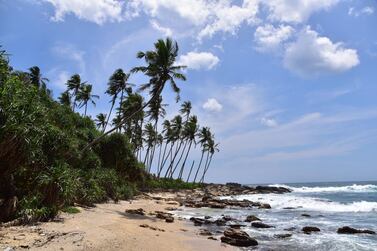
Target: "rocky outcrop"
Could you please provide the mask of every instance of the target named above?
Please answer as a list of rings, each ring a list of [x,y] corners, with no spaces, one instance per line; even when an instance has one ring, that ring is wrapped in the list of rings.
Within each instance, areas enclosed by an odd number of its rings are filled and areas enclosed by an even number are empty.
[[[275,234],[274,237],[279,239],[283,239],[291,237],[293,235],[291,233],[288,233],[284,234]]]
[[[221,237],[221,242],[222,242],[235,246],[242,247],[257,246],[258,244],[258,242],[253,238],[249,236],[246,232],[233,229],[229,228],[231,229],[226,229],[224,232],[224,236]]]
[[[339,228],[337,231],[338,234],[376,234],[376,232],[371,230],[361,229],[357,229],[347,226],[346,226]]]
[[[262,219],[260,219],[254,215],[250,215],[246,217],[245,222],[262,221],[260,220]]]
[[[207,184],[204,189],[206,194],[213,196],[227,196],[231,195],[248,194],[256,194],[260,193],[263,194],[270,193],[274,193],[278,194],[291,192],[291,190],[287,188],[283,187],[258,186],[254,187],[242,185],[237,183],[228,183],[224,185],[220,184]]]
[[[302,231],[306,234],[311,234],[313,232],[319,232],[320,230],[318,227],[308,226],[304,227],[303,226]]]
[[[257,228],[273,228],[273,226],[260,222],[252,222],[251,226]]]
[[[140,208],[138,209],[128,209],[124,211],[128,214],[144,215],[145,215],[145,213],[144,209]]]

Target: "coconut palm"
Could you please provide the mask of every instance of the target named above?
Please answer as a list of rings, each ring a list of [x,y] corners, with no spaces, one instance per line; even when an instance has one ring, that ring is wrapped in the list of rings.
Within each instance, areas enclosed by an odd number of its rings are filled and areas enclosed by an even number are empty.
[[[150,78],[148,83],[141,85],[140,89],[141,91],[148,90],[151,98],[141,109],[142,110],[148,106],[152,101],[160,96],[167,82],[176,94],[177,102],[179,99],[179,94],[180,90],[176,83],[176,79],[185,81],[186,78],[180,71],[186,67],[184,66],[175,65],[178,54],[178,44],[169,38],[164,39],[166,40],[160,39],[154,44],[154,51],[138,52],[137,54],[137,58],[145,60],[147,66],[142,66],[136,67],[131,70],[132,73],[140,72],[143,73]],[[85,145],[83,151],[113,131],[117,130],[116,126],[104,134],[94,140],[86,146]],[[139,111],[135,111],[135,113],[123,118],[119,126],[123,124]]]
[[[191,112],[192,106],[190,101],[186,101],[181,104],[181,106],[180,113],[186,117],[186,121],[188,121],[189,117]]]
[[[94,98],[99,99],[99,96],[97,95],[92,94],[92,85],[90,84],[82,84],[77,95],[77,100],[80,101],[79,106],[79,108],[83,108],[81,107],[85,106],[84,116],[86,116],[87,112],[87,107],[89,100],[95,107],[96,103],[94,102]]]
[[[37,88],[41,88],[44,90],[46,90],[46,83],[49,82],[49,79],[42,77],[42,75],[38,66],[34,66],[30,68],[29,69],[29,76],[31,84],[35,85]]]
[[[63,105],[70,107],[71,105],[71,99],[70,95],[68,91],[64,91],[64,92],[60,94],[62,95],[58,98],[60,103]]]
[[[203,183],[204,181],[205,176],[208,170],[212,160],[212,158],[215,152],[219,152],[218,146],[219,144],[214,142],[214,135],[212,135],[212,139],[211,137],[206,144],[207,152],[206,164],[205,165],[203,171],[204,169],[202,176],[200,180],[200,183]]]
[[[203,127],[202,129],[201,127],[199,134],[198,133],[199,139],[199,143],[202,149],[201,150],[202,153],[201,156],[199,164],[195,174],[193,182],[195,183],[195,182],[201,166],[204,154],[208,149],[206,144],[211,138],[211,133],[209,128],[207,127]]]
[[[101,113],[97,115],[95,121],[98,129],[102,129],[101,128],[103,129],[106,125],[106,121],[107,115],[103,113]]]
[[[66,86],[67,84],[67,90],[70,92],[72,92],[71,95],[73,98],[72,110],[75,111],[76,105],[78,98],[77,96],[79,92],[82,85],[86,83],[87,82],[82,83],[81,80],[81,78],[79,74],[75,74],[71,76],[71,78],[67,81]]]

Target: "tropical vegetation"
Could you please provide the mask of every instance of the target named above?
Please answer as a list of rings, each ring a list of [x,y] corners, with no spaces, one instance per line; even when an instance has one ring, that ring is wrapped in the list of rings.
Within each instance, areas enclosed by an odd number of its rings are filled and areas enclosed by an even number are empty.
[[[109,200],[129,199],[137,190],[160,188],[193,188],[204,182],[214,155],[219,150],[214,135],[208,127],[200,127],[197,116],[192,113],[192,106],[190,101],[183,102],[177,115],[168,118],[163,100],[163,91],[168,84],[176,95],[176,102],[180,100],[180,90],[178,81],[185,81],[186,77],[183,73],[184,66],[176,65],[179,48],[176,42],[169,38],[155,42],[153,51],[137,52],[137,58],[144,60],[143,66],[134,67],[127,73],[122,69],[115,70],[108,80],[106,94],[110,99],[108,113],[99,113],[92,118],[90,114],[96,114],[92,108],[100,97],[94,93],[92,84],[83,81],[79,74],[73,74],[66,83],[66,89],[55,101],[48,87],[49,80],[45,78],[37,66],[33,66],[26,72],[15,70],[10,66],[8,53],[0,49],[0,222],[15,219],[25,222],[50,219],[60,210],[67,210],[75,204],[88,205]],[[129,82],[131,74],[143,74],[150,80],[138,86]]]

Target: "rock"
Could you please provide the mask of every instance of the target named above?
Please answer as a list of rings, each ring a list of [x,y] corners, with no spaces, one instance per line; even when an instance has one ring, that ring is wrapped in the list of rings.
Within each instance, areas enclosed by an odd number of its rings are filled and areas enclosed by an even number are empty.
[[[166,207],[165,210],[170,211],[175,211],[179,208],[173,207]]]
[[[218,239],[212,236],[208,237],[207,239],[213,240],[217,240]]]
[[[128,209],[124,211],[129,214],[145,215],[145,213],[144,209],[140,208],[138,209]]]
[[[250,215],[246,217],[245,222],[262,221],[259,219],[259,218],[254,215]]]
[[[271,209],[271,208],[270,204],[264,203],[262,204],[260,204],[259,209]]]
[[[200,225],[204,224],[205,220],[200,218],[195,217],[191,217],[190,220],[190,221],[194,222],[194,225],[197,226],[202,226]]]
[[[289,210],[296,209],[295,207],[284,207],[283,209]]]
[[[199,235],[208,236],[212,236],[213,235],[209,230],[205,229],[200,229]]]
[[[211,219],[213,217],[209,216],[205,216],[204,219]]]
[[[275,234],[274,237],[279,239],[283,239],[288,238],[292,236],[292,234],[288,233],[284,234]]]
[[[232,229],[228,229],[224,231],[224,236],[221,237],[221,241],[228,244],[235,246],[242,247],[254,246],[258,245],[258,243],[255,239],[250,237],[246,232]]]
[[[236,219],[231,217],[232,216],[225,215],[227,216],[224,216],[221,218],[227,222],[228,221],[236,221]]]
[[[311,232],[319,232],[320,230],[318,227],[308,226],[304,227],[303,226],[302,231],[306,234],[311,234]]]
[[[292,190],[284,187],[280,187],[262,186],[256,186],[255,189],[256,192],[259,193],[275,193],[279,194],[292,192]]]
[[[247,225],[239,224],[229,224],[231,225],[227,225],[231,228],[236,229],[241,229],[239,228],[244,227]]]
[[[225,226],[226,225],[226,221],[223,219],[217,219],[214,223],[218,226]]]
[[[172,214],[167,212],[157,211],[155,211],[155,214],[157,218],[161,219],[165,219],[167,218],[172,217]]]
[[[255,227],[256,228],[273,228],[273,226],[260,222],[252,222],[251,226]]]
[[[139,227],[147,228],[150,226],[146,224],[142,224],[138,226],[141,226]]]
[[[345,226],[340,228],[337,231],[338,234],[358,234],[362,233],[369,234],[376,234],[376,232],[371,230],[360,229],[356,229],[348,226]]]
[[[301,213],[301,216],[306,217],[311,217],[311,215],[303,213],[302,215]]]
[[[284,229],[286,231],[293,231],[297,229],[295,227],[292,227]]]
[[[174,218],[171,216],[167,217],[166,216],[165,221],[168,223],[173,223],[174,222]]]

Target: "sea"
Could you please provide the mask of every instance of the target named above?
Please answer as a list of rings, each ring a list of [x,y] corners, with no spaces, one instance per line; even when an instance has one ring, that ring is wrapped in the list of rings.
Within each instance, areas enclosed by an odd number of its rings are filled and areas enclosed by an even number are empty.
[[[184,218],[210,216],[214,218],[219,218],[224,215],[228,215],[242,221],[249,215],[255,215],[265,223],[274,226],[274,228],[264,229],[252,228],[249,222],[241,229],[258,241],[259,245],[245,250],[284,250],[354,251],[377,251],[377,235],[363,234],[337,234],[337,228],[347,226],[359,229],[368,229],[377,232],[377,182],[368,182],[332,182],[269,184],[269,186],[281,186],[292,189],[293,193],[279,194],[264,194],[229,196],[221,198],[257,201],[270,204],[273,209],[264,209],[250,208],[235,209],[185,208],[181,211],[174,212],[179,216]],[[320,228],[320,233],[304,234],[301,230],[304,226],[314,226]],[[286,233],[292,233],[291,238],[280,239],[273,235]],[[208,226],[214,232],[218,231],[216,238],[221,236],[221,231],[216,230],[214,226]],[[304,214],[310,215],[310,217],[301,215]],[[290,227],[292,231],[287,231]]]

